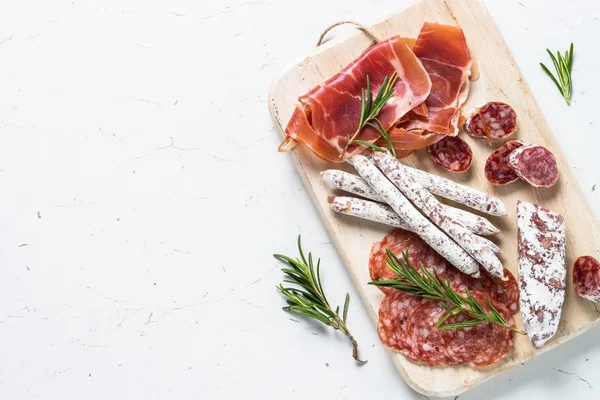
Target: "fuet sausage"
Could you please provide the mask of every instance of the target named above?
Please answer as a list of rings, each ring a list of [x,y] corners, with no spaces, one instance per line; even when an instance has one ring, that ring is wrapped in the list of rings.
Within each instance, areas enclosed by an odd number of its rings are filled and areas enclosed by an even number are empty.
[[[424,241],[456,267],[465,273],[476,277],[479,276],[479,270],[477,262],[470,257],[466,252],[418,211],[406,198],[379,170],[367,157],[360,155],[352,156],[352,163],[358,172],[362,177],[381,198],[385,200],[400,217],[411,228],[409,229],[422,237]]]
[[[506,209],[502,201],[497,198],[479,191],[473,188],[459,184],[445,178],[435,175],[413,168],[401,164],[401,167],[419,184],[430,191],[430,192],[491,215],[498,216],[506,215]]]
[[[414,180],[401,166],[397,159],[387,152],[376,152],[373,156],[373,161],[394,185],[417,207],[454,240],[470,255],[477,261],[492,275],[500,278],[504,278],[504,267],[491,249],[479,240],[458,221],[446,214],[442,205],[437,199]]]
[[[363,199],[353,197],[337,196],[328,196],[328,202],[332,210],[339,213],[356,217],[376,222],[410,231],[410,227],[404,222],[392,208],[387,205]],[[473,235],[482,246],[486,246],[499,254],[500,250],[493,242],[479,236]]]
[[[364,180],[360,177],[344,171],[331,169],[321,172],[322,178],[330,187],[338,189],[369,199],[379,202],[384,202]],[[467,228],[476,234],[484,236],[493,235],[499,232],[499,229],[486,219],[480,216],[458,208],[444,205],[445,212],[457,219]]]

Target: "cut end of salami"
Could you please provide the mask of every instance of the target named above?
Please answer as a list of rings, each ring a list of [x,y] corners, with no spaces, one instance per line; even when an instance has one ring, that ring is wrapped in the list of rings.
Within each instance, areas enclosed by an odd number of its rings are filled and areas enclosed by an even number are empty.
[[[445,138],[427,147],[428,152],[433,161],[434,161],[443,168],[449,171],[459,173],[465,172],[470,168],[473,158],[473,154],[471,148],[465,141],[458,137],[446,136]]]
[[[508,104],[500,102],[490,102],[475,110],[467,119],[463,124],[463,130],[472,137],[480,138],[499,139],[506,138],[515,132],[517,128],[517,115],[513,108]]]
[[[538,145],[528,145],[513,150],[509,157],[509,163],[514,172],[522,179],[535,187],[550,187],[555,184],[558,179],[558,166],[555,157],[550,151],[543,147]]]
[[[594,302],[600,302],[600,262],[595,258],[591,256],[582,256],[577,258],[573,267],[573,285],[576,292],[581,297]]]
[[[510,140],[491,154],[487,159],[484,170],[487,180],[494,185],[504,185],[515,181],[519,179],[519,177],[514,171],[510,165],[509,160],[510,155],[514,150],[524,146],[523,142],[515,140]]]

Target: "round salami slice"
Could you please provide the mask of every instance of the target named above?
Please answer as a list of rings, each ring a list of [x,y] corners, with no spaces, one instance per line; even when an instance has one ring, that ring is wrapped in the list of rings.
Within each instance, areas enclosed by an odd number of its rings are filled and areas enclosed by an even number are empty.
[[[554,156],[550,151],[543,147],[538,145],[527,145],[513,150],[509,156],[509,163],[514,172],[522,179],[535,187],[549,187],[555,184],[558,178],[558,168],[556,160]]]
[[[434,161],[443,168],[449,171],[459,173],[467,171],[471,165],[473,157],[472,151],[469,145],[465,141],[458,137],[446,136],[445,138],[427,147],[428,152],[433,161]]]
[[[596,302],[600,302],[600,262],[595,258],[591,256],[581,256],[575,260],[573,271],[573,283],[576,293],[583,298]]]
[[[504,185],[515,181],[519,179],[518,175],[514,172],[509,163],[509,156],[514,150],[523,146],[524,145],[521,141],[511,140],[506,143],[491,154],[486,161],[484,172],[486,177],[489,182],[495,185]]]
[[[463,124],[463,130],[472,137],[494,139],[501,139],[509,136],[517,130],[517,116],[515,111],[510,105],[500,102],[490,102],[475,110],[467,119]]]
[[[485,366],[501,361],[508,353],[512,345],[512,332],[498,325],[489,323],[482,323],[473,327],[448,330],[440,330],[434,326],[445,316],[445,311],[438,301],[417,297],[397,291],[387,295],[382,304],[379,314],[378,333],[383,343],[399,352],[411,360],[433,366],[468,364],[475,366]],[[513,324],[514,320],[507,309],[503,305],[490,300],[494,306],[505,318],[509,323]],[[455,323],[467,320],[468,316],[463,313],[448,319],[447,323]],[[472,292],[473,296],[485,307],[485,296],[478,292]]]
[[[490,322],[485,322],[471,327],[439,331],[444,340],[444,344],[443,348],[447,355],[448,360],[448,364],[462,364],[464,363],[479,367],[487,366],[499,362],[507,356],[512,346],[512,340],[513,336],[512,331],[501,326]],[[490,300],[493,306],[505,319],[509,324],[514,325],[514,320],[511,314],[503,305]],[[469,319],[470,317],[464,313],[449,318],[446,323],[453,324],[464,321]],[[474,298],[488,311],[490,311],[485,302],[486,296],[478,292],[472,292]]]

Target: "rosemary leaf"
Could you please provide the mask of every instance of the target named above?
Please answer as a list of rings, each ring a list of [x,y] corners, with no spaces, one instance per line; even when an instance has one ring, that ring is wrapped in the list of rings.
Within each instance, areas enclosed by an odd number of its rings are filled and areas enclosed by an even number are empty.
[[[384,149],[362,140],[356,139],[365,126],[369,126],[375,129],[386,141],[389,149],[395,156],[395,150],[383,125],[378,119],[377,122],[379,127],[369,121],[375,120],[377,116],[389,100],[394,95],[394,87],[398,79],[398,74],[395,70],[390,77],[385,77],[374,99],[371,89],[371,84],[369,75],[366,76],[366,88],[361,88],[361,108],[358,127],[352,136],[348,135],[348,140],[346,146],[342,152],[341,157],[345,154],[349,147],[353,144],[361,144],[372,148],[379,151],[383,151]]]
[[[570,105],[570,102],[572,94],[572,76],[573,58],[574,46],[572,42],[569,48],[562,56],[560,51],[556,51],[556,56],[548,49],[546,49],[553,63],[556,75],[551,72],[543,63],[539,63],[546,73],[553,81],[568,105]]]
[[[525,332],[509,324],[486,297],[485,301],[488,311],[473,297],[469,289],[465,288],[465,296],[454,291],[448,282],[444,281],[435,270],[433,274],[421,265],[421,273],[412,264],[408,255],[408,251],[403,252],[400,258],[387,249],[387,266],[399,277],[395,279],[374,281],[369,284],[394,288],[414,295],[439,301],[441,306],[446,313],[435,326],[441,330],[464,328],[474,326],[487,321],[504,327],[520,334],[525,334]],[[447,319],[464,312],[472,319],[453,324],[446,324]]]
[[[295,285],[295,287],[284,287],[281,283],[277,288],[282,295],[286,297],[288,306],[282,307],[286,311],[314,319],[343,333],[351,342],[353,349],[352,355],[355,360],[361,364],[367,363],[358,357],[358,344],[346,326],[347,317],[350,300],[350,296],[346,293],[342,316],[340,316],[340,306],[336,307],[334,312],[327,299],[322,284],[320,274],[320,258],[317,262],[315,270],[312,254],[308,252],[308,257],[304,254],[301,244],[301,239],[298,235],[298,246],[300,257],[295,259],[279,254],[274,254],[275,258],[288,264],[289,268],[282,269],[287,278],[283,282]]]

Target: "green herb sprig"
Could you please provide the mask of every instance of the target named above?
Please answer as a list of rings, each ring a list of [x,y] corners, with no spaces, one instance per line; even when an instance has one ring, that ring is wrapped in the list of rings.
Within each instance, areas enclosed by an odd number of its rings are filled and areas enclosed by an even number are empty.
[[[358,127],[352,136],[348,135],[348,141],[341,155],[342,157],[353,143],[364,145],[379,151],[386,151],[382,147],[378,146],[373,143],[357,139],[358,135],[365,126],[369,126],[373,128],[386,140],[388,148],[393,155],[396,156],[394,147],[384,126],[377,116],[394,93],[394,87],[398,79],[398,74],[396,70],[390,77],[385,77],[377,94],[374,99],[371,89],[370,77],[366,75],[366,88],[361,88],[361,109]]]
[[[418,296],[438,300],[446,313],[435,326],[441,330],[446,330],[470,327],[487,321],[497,324],[520,334],[525,334],[525,332],[507,323],[503,316],[494,308],[489,299],[486,298],[485,303],[489,312],[474,298],[469,290],[465,288],[466,297],[454,291],[447,282],[442,279],[435,270],[433,274],[421,266],[422,274],[413,266],[408,256],[408,251],[402,252],[402,258],[397,257],[388,248],[387,253],[387,266],[398,275],[398,278],[390,280],[381,280],[369,282],[369,284],[394,288]],[[449,318],[464,312],[473,319],[451,324],[444,324]]]
[[[283,307],[284,310],[315,319],[343,333],[351,342],[353,349],[352,355],[355,360],[362,364],[367,363],[358,357],[358,344],[348,329],[346,324],[350,299],[350,295],[346,294],[342,315],[339,314],[339,305],[334,311],[330,305],[323,290],[320,275],[320,260],[319,258],[315,269],[311,252],[306,258],[301,245],[301,237],[298,235],[298,246],[300,257],[295,259],[279,254],[274,254],[274,257],[287,263],[290,267],[281,269],[289,278],[283,281],[300,287],[284,287],[281,283],[277,288],[287,299],[288,306]]]
[[[572,92],[572,79],[571,75],[573,63],[573,54],[574,46],[571,42],[570,48],[564,53],[564,57],[558,50],[556,56],[548,49],[546,49],[552,60],[556,71],[556,77],[543,63],[539,63],[543,69],[555,83],[558,89],[568,105],[570,105],[570,103]]]

